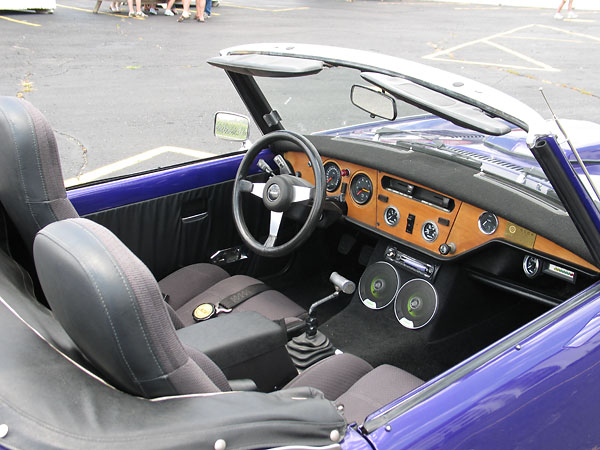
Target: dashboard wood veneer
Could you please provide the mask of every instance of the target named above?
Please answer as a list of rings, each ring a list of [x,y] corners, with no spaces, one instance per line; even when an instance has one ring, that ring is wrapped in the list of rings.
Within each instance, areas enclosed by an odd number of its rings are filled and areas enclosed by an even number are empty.
[[[377,198],[377,228],[388,233],[437,254],[440,245],[446,242],[460,207],[461,202],[455,200],[454,209],[448,212],[388,190],[382,187],[382,180],[385,176],[397,179],[396,176],[383,172],[379,172],[378,179],[379,193],[388,198],[387,202]],[[435,223],[438,229],[438,237],[432,242],[426,241],[422,235],[423,224],[428,221]],[[393,226],[388,225],[384,219],[384,212],[389,205],[397,208],[400,214],[400,219],[397,225]],[[407,232],[407,220],[409,214],[415,216],[412,233]],[[441,194],[411,181],[411,185],[422,187],[436,193]],[[438,219],[447,220],[448,225],[443,225]]]
[[[452,211],[448,212],[383,188],[381,179],[385,176],[398,179],[399,177],[344,161],[327,158],[322,158],[324,163],[331,161],[336,163],[341,170],[348,169],[350,175],[342,177],[340,188],[326,195],[339,195],[342,183],[348,183],[346,202],[348,206],[348,217],[433,253],[440,257],[439,246],[444,243],[455,243],[456,252],[445,257],[450,258],[460,255],[494,240],[501,240],[513,243],[522,248],[545,254],[556,260],[562,260],[574,265],[596,272],[600,270],[580,257],[541,236],[499,217],[497,231],[486,236],[479,228],[478,223],[479,216],[486,211],[453,198],[455,205]],[[367,205],[358,205],[352,199],[350,191],[351,178],[358,173],[366,173],[373,183],[373,194]],[[301,177],[314,184],[314,175],[312,169],[308,164],[308,156],[298,152],[288,152],[285,156],[295,170],[301,172]],[[427,219],[437,224],[439,234],[435,242],[428,242],[423,239],[421,232],[422,225]],[[397,226],[389,226],[384,219],[384,211],[389,206],[395,206],[401,215]],[[406,228],[408,213],[416,216],[412,234],[406,232]],[[415,186],[423,187],[439,194],[444,194],[414,183],[403,180]],[[387,203],[377,197],[380,193],[388,198]],[[450,225],[446,226],[439,223],[440,218],[448,221]]]

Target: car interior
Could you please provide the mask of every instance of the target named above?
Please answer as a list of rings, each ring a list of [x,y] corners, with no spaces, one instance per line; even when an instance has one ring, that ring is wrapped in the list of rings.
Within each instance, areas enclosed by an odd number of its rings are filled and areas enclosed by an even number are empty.
[[[145,398],[226,391],[275,392],[302,387],[322,390],[349,422],[361,423],[369,414],[436,377],[578,293],[598,279],[598,271],[568,215],[557,202],[478,172],[477,168],[422,153],[398,152],[383,144],[277,130],[264,134],[248,151],[235,155],[233,172],[217,170],[218,159],[180,166],[181,171],[193,171],[193,184],[164,190],[146,177],[147,194],[139,200],[110,206],[128,179],[117,179],[65,191],[52,129],[38,109],[20,99],[0,99],[2,141],[0,191],[4,222],[3,253],[26,269],[36,301],[51,313],[75,344],[64,351],[87,372],[126,393]],[[248,74],[231,72],[233,84],[250,83]],[[381,85],[391,82],[383,77],[373,77]],[[385,385],[386,396],[374,391]]]

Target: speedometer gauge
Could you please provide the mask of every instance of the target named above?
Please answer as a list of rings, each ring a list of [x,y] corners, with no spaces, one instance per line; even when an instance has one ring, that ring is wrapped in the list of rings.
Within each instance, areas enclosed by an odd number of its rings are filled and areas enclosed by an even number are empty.
[[[324,167],[325,171],[326,179],[326,190],[329,192],[333,192],[339,188],[341,181],[341,171],[339,167],[335,163],[331,162],[327,162]]]
[[[364,173],[360,173],[355,175],[351,182],[351,194],[352,198],[357,204],[362,205],[366,204],[371,198],[373,193],[373,186],[372,182],[368,176]]]

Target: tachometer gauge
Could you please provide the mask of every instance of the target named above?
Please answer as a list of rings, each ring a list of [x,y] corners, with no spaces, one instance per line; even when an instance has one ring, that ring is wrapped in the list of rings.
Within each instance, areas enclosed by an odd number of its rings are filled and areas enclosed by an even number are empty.
[[[428,242],[433,242],[437,239],[438,235],[438,228],[436,224],[434,222],[430,221],[425,221],[422,227],[421,233],[424,240]]]
[[[351,187],[350,185],[352,199],[359,205],[363,205],[367,203],[371,198],[373,193],[373,186],[372,182],[366,174],[360,173],[355,175],[351,182]]]
[[[384,220],[387,225],[392,226],[392,227],[397,225],[399,221],[400,217],[400,216],[399,212],[397,208],[393,206],[389,206],[385,209],[384,214]]]
[[[479,216],[478,223],[479,228],[481,232],[487,235],[491,235],[497,230],[498,226],[498,220],[495,214],[486,211]]]
[[[539,274],[541,267],[540,259],[535,256],[531,255],[526,255],[523,260],[523,268],[524,272],[527,277],[532,278],[536,277]]]
[[[331,162],[327,162],[324,167],[325,171],[326,179],[326,190],[329,192],[333,192],[339,188],[341,181],[341,171],[337,164]]]

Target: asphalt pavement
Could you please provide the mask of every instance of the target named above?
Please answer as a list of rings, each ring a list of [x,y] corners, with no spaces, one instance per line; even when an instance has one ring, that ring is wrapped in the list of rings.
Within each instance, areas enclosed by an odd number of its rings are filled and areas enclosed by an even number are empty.
[[[340,46],[376,51],[424,63],[484,82],[517,98],[550,117],[538,89],[542,85],[559,117],[584,119],[600,123],[600,32],[600,11],[578,9],[578,19],[555,21],[552,8],[405,1],[347,0],[223,0],[205,24],[189,21],[178,23],[175,18],[161,15],[140,19],[127,18],[125,14],[111,14],[105,1],[99,14],[92,14],[94,0],[59,0],[54,14],[0,12],[0,95],[24,96],[46,114],[57,134],[65,178],[73,183],[157,167],[237,149],[238,145],[218,141],[212,137],[212,116],[217,110],[245,111],[224,73],[204,62],[225,47],[250,42],[298,42]]]

